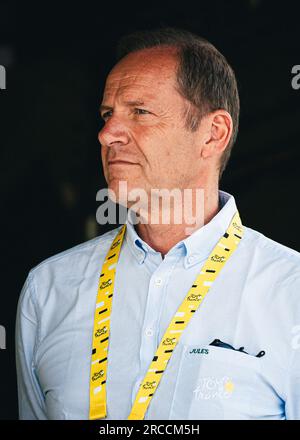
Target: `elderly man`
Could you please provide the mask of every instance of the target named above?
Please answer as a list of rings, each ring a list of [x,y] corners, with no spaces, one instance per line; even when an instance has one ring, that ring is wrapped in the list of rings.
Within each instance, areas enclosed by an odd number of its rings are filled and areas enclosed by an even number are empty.
[[[123,38],[119,44],[118,61],[108,76],[100,109],[104,124],[99,134],[104,172],[108,187],[118,203],[127,206],[129,215],[125,224],[105,234],[45,260],[30,271],[19,300],[16,329],[16,347],[20,419],[300,419],[300,258],[298,253],[243,225],[233,196],[218,189],[220,177],[227,163],[238,130],[239,100],[235,76],[227,61],[211,43],[186,31],[164,28],[148,32],[141,32]],[[153,222],[154,212],[145,201],[135,213],[133,200],[120,189],[120,182],[126,182],[129,191],[142,188],[148,196],[153,189],[192,191],[191,206],[193,215],[200,196],[203,209],[194,216],[194,229],[189,233],[187,221]],[[175,202],[168,207],[160,206],[155,211],[160,221],[164,211],[174,214],[178,207]]]

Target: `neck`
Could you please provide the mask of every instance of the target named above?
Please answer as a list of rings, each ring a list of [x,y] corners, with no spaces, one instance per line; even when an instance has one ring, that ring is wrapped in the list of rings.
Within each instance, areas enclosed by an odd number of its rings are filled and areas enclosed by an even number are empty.
[[[161,220],[158,224],[151,223],[151,216],[148,212],[148,223],[138,223],[135,227],[136,231],[140,238],[164,257],[170,249],[180,241],[191,235],[191,233],[208,223],[219,211],[219,201],[218,188],[216,188],[210,192],[204,191],[204,195],[200,203],[200,218],[197,210],[197,206],[196,194],[193,193],[192,202],[192,210],[195,221],[191,224],[183,221],[182,223],[178,224],[174,223],[168,224],[161,224]],[[174,207],[169,209],[170,213],[170,219],[174,219]],[[162,217],[162,213],[160,209],[159,217],[160,221]]]

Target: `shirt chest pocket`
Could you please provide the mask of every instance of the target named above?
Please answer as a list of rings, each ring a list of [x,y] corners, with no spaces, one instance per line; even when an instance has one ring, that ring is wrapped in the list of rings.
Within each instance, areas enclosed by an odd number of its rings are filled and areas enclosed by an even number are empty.
[[[260,372],[262,359],[240,352],[224,348],[212,346],[199,347],[192,345],[184,345],[180,361],[173,399],[170,412],[170,419],[182,419],[193,420],[206,419],[248,419],[254,417],[253,410],[256,398],[260,391],[260,386],[264,386],[260,378]]]

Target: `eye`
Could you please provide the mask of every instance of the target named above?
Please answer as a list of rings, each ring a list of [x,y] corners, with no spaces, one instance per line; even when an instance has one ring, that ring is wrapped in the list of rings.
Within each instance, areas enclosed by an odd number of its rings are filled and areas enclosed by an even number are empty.
[[[138,114],[149,114],[150,112],[144,109],[139,108],[135,108],[134,111]]]
[[[139,108],[135,108],[134,111],[134,113],[139,115],[150,114],[150,112],[144,109]],[[104,112],[101,116],[104,121],[106,121],[111,115],[112,117],[112,110],[111,110]]]
[[[112,111],[113,110],[110,110],[105,112],[101,115],[101,116],[103,120],[106,120],[110,115],[111,117]]]

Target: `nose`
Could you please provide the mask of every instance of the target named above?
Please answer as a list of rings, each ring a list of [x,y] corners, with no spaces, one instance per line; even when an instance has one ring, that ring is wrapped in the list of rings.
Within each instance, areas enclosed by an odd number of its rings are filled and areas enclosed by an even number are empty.
[[[128,129],[122,118],[115,115],[112,115],[106,122],[102,129],[99,131],[98,138],[99,141],[102,146],[112,147],[113,146],[119,146],[128,144],[129,140],[129,136]]]

